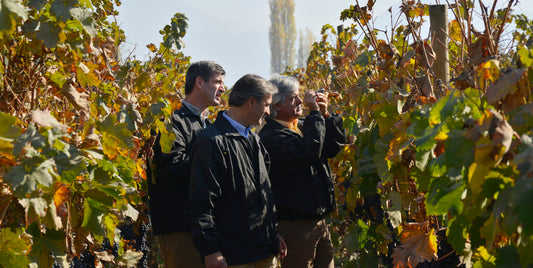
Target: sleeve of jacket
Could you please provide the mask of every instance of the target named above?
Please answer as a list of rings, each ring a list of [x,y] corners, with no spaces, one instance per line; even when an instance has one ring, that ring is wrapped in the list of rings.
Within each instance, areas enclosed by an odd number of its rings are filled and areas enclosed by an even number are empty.
[[[186,210],[186,214],[191,224],[191,230],[194,244],[203,257],[219,251],[219,233],[215,219],[216,204],[222,193],[221,185],[222,185],[221,179],[223,178],[226,169],[224,163],[224,155],[214,140],[201,136],[194,144],[192,152],[192,161],[190,182],[189,189],[190,198]]]
[[[272,166],[279,170],[283,170],[287,169],[294,170],[299,167],[308,168],[309,164],[320,159],[320,152],[322,151],[325,135],[325,122],[319,111],[312,111],[304,120],[302,128],[303,137],[288,134],[278,131],[274,133],[265,133],[262,137],[262,141],[271,156]]]
[[[346,133],[343,127],[343,120],[341,116],[332,114],[325,120],[326,129],[325,140],[322,155],[323,158],[331,158],[335,157],[346,143]]]
[[[163,153],[161,148],[160,141],[161,136],[160,133],[157,137],[153,147],[154,154],[153,161],[160,171],[155,183],[161,183],[165,184],[172,183],[172,180],[176,178],[183,178],[189,176],[190,166],[190,157],[186,150],[186,140],[184,135],[190,135],[190,133],[185,133],[187,130],[180,126],[180,124],[175,121],[173,123],[173,131],[175,135],[175,139],[172,143],[172,147],[170,153]]]

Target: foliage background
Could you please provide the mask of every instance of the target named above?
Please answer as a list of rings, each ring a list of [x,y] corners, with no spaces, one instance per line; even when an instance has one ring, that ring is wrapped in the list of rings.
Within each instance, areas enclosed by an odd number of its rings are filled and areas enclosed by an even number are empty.
[[[516,1],[509,1],[508,9],[481,8],[479,2],[464,0],[450,7],[454,16],[449,25],[451,83],[439,83],[431,70],[435,55],[431,40],[421,39],[420,26],[427,24],[428,6],[408,1],[401,6],[400,19],[391,17],[392,30],[382,38],[370,23],[374,1],[368,1],[367,6],[354,5],[341,12],[341,18],[354,23],[344,28],[323,27],[322,39],[314,44],[305,68],[291,71],[307,89],[328,88],[333,109],[344,116],[351,142],[332,163],[336,177],[338,209],[331,219],[334,242],[338,249],[336,263],[343,267],[369,267],[384,266],[405,267],[461,264],[467,267],[490,267],[527,266],[533,264],[532,217],[528,206],[532,200],[533,153],[531,139],[533,126],[531,96],[533,55],[532,22],[525,16],[512,14],[511,10]],[[158,264],[157,249],[151,242],[142,146],[152,130],[161,131],[163,149],[168,151],[172,138],[164,120],[180,103],[185,72],[190,59],[180,52],[187,27],[186,15],[177,13],[161,31],[162,43],[146,45],[153,53],[147,61],[118,61],[117,48],[126,37],[113,19],[120,1],[102,0],[0,0],[0,8],[0,222],[0,265],[13,267],[42,266],[153,266]],[[482,14],[484,29],[477,30],[469,27],[476,13]],[[507,25],[514,25],[511,41],[501,39]]]

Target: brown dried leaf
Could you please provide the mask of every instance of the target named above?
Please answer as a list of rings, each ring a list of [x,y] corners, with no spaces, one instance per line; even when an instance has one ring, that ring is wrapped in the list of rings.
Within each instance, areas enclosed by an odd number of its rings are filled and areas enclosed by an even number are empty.
[[[503,100],[503,106],[505,111],[509,111],[525,103],[525,99],[528,95],[527,82],[528,84],[527,72],[528,68],[521,68],[519,69],[515,69],[505,74],[501,77],[493,84],[487,88],[486,94],[487,102],[490,104],[495,104]]]
[[[96,256],[97,260],[102,261],[108,263],[115,263],[115,259],[114,255],[109,253],[110,252],[104,251],[94,251],[94,253]]]
[[[433,87],[429,74],[427,74],[423,76],[416,77],[416,83],[417,85],[421,95],[427,98],[435,98],[434,90]]]
[[[56,128],[59,128],[65,130],[67,129],[67,127],[59,122],[51,115],[50,111],[35,110],[33,111],[32,111],[31,115],[33,122],[40,126]]]
[[[350,39],[347,43],[343,51],[346,57],[352,57],[356,54],[357,50],[357,47],[353,39]]]
[[[387,61],[391,60],[392,59],[399,54],[398,50],[391,44],[389,44],[382,40],[379,40],[378,43],[378,53],[381,58]]]
[[[471,63],[475,65],[478,65],[486,61],[487,57],[489,57],[490,53],[488,48],[488,44],[489,40],[485,34],[482,34],[478,32],[474,31],[474,33],[478,38],[476,41],[469,45],[468,50],[468,54],[470,58]]]
[[[401,244],[400,246],[394,249],[394,253],[392,254],[394,267],[396,268],[403,267],[416,267],[417,264],[426,261],[432,261],[438,258],[437,253],[437,241],[434,229],[429,230],[428,222],[402,224],[403,228],[400,240]]]
[[[419,62],[421,67],[430,68],[433,64],[435,60],[436,56],[435,52],[434,51],[430,45],[425,41],[421,42],[422,41],[419,41],[412,44],[411,47],[415,50],[416,54],[416,58],[417,62]],[[427,57],[427,62],[426,60]]]
[[[80,110],[84,111],[88,113],[90,112],[90,105],[87,99],[88,95],[89,94],[78,92],[72,81],[67,81],[61,89],[61,91],[66,98],[74,105],[74,107]]]
[[[491,154],[496,160],[496,165],[500,162],[503,157],[509,150],[512,142],[512,138],[515,133],[511,125],[497,112],[491,109],[493,115],[490,126],[489,131],[489,135],[492,141],[493,148]]]

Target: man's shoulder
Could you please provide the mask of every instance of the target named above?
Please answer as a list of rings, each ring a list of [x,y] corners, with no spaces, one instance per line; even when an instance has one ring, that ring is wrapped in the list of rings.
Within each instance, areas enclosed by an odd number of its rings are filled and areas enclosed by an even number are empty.
[[[171,120],[176,124],[180,124],[189,125],[195,122],[201,122],[202,119],[184,106],[183,105],[181,109],[176,110],[172,113]]]

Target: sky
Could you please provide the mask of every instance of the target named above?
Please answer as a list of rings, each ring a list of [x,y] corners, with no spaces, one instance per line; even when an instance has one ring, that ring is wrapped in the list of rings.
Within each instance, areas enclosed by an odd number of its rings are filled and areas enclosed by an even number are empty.
[[[123,55],[133,55],[140,60],[147,59],[149,51],[145,46],[150,43],[158,44],[163,41],[159,32],[165,25],[170,24],[172,16],[177,12],[187,15],[189,25],[184,40],[185,46],[182,50],[185,55],[190,56],[192,62],[202,60],[212,60],[223,66],[226,71],[225,84],[229,88],[242,76],[249,73],[257,74],[266,78],[270,78],[270,58],[269,37],[270,13],[268,0],[153,0],[149,1],[141,0],[123,0],[122,5],[118,7],[119,14],[116,19],[126,36],[126,41],[121,48]],[[295,20],[297,31],[309,28],[316,38],[320,38],[320,31],[323,25],[330,24],[335,27],[344,23],[339,19],[341,11],[355,4],[355,0],[293,0],[295,4]],[[401,0],[377,0],[374,9],[375,27],[382,30],[390,29],[390,14],[387,10],[392,6],[393,16],[398,15]],[[522,4],[532,0],[521,0],[515,10],[514,14],[526,14],[529,18],[533,18],[533,5]],[[421,2],[427,4],[446,3],[445,0],[427,0]],[[507,1],[500,0],[500,6],[506,5]],[[366,0],[359,0],[360,5],[366,4]],[[482,1],[487,4],[494,1]]]

